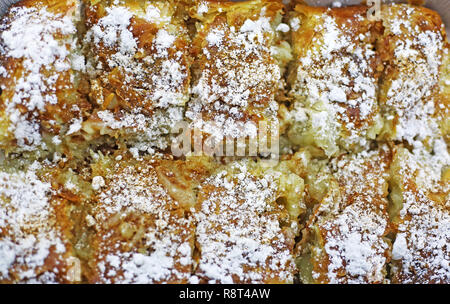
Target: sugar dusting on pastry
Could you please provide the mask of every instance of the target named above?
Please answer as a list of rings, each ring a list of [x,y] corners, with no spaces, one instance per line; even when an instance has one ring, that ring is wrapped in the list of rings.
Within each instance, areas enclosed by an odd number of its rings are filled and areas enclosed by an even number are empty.
[[[314,34],[311,39],[311,43],[306,46],[298,44],[299,48],[307,47],[304,53],[296,59],[296,78],[292,83],[291,95],[298,100],[294,105],[293,111],[305,113],[299,123],[303,124],[307,123],[314,133],[316,144],[330,156],[336,154],[340,146],[352,149],[352,146],[365,147],[370,137],[370,129],[376,126],[379,114],[379,109],[377,101],[377,79],[375,78],[374,63],[376,59],[376,54],[373,50],[371,31],[355,36],[355,32],[361,31],[362,17],[358,15],[354,17],[356,19],[354,27],[346,23],[336,23],[339,21],[328,11],[324,11],[323,14],[311,15],[311,23],[316,24],[313,30]],[[293,37],[302,33],[303,29],[300,25]],[[295,22],[295,17],[290,21]]]
[[[412,144],[417,140],[422,141],[430,137],[439,136],[439,118],[436,107],[436,100],[439,89],[438,85],[440,75],[439,70],[441,65],[444,45],[444,38],[439,28],[428,20],[419,23],[411,20],[418,12],[414,7],[402,6],[386,7],[386,16],[384,23],[389,42],[394,49],[393,59],[389,63],[397,73],[393,76],[388,78],[386,82],[389,86],[386,93],[385,101],[385,120],[390,121],[395,121],[392,139],[399,140],[405,140]]]
[[[130,165],[117,163],[105,177],[106,181],[104,186],[97,188],[98,202],[93,212],[99,237],[99,246],[96,251],[98,282],[107,283],[139,283],[144,284],[162,282],[170,280],[177,281],[187,280],[190,275],[190,265],[192,265],[192,252],[189,228],[192,229],[192,219],[181,216],[174,211],[181,206],[172,198],[159,182],[155,169],[150,161],[140,165]],[[136,248],[128,248],[126,242],[128,235],[126,230],[127,224],[131,227],[137,226],[139,230],[134,236],[138,243]],[[140,214],[141,219],[136,222],[126,220],[128,214]],[[125,223],[116,228],[110,219],[117,216]],[[121,234],[122,239],[109,239],[113,237],[115,232]],[[179,267],[187,267],[188,271],[181,271]]]
[[[398,224],[398,232],[395,239],[392,252],[394,263],[393,272],[396,282],[411,283],[446,283],[450,282],[450,249],[448,245],[450,240],[450,217],[448,199],[450,189],[448,182],[442,179],[442,175],[448,168],[450,164],[450,156],[443,140],[437,140],[432,154],[422,149],[417,149],[412,152],[399,148],[396,153],[396,161],[395,168],[399,172],[393,172],[393,180],[401,192],[397,194],[402,202],[402,206],[395,219]]]
[[[82,280],[92,283],[293,283],[298,269],[304,282],[325,283],[450,283],[449,156],[446,139],[447,108],[445,58],[449,54],[441,21],[436,14],[423,8],[401,5],[385,6],[383,23],[366,22],[364,7],[333,9],[314,9],[301,5],[283,17],[281,3],[271,1],[231,4],[199,0],[192,10],[172,1],[153,1],[136,6],[134,1],[91,2],[80,6],[78,1],[67,1],[71,15],[52,13],[54,7],[30,0],[12,8],[0,25],[1,145],[15,152],[0,156],[0,282],[57,283]],[[217,138],[257,136],[256,121],[285,122],[291,152],[273,167],[260,160],[205,159],[188,156],[181,161],[159,153],[167,150],[172,126],[187,118],[192,127]],[[82,266],[76,275],[69,274],[71,261],[81,259]],[[285,64],[291,59],[291,76],[285,77]],[[293,53],[284,39],[291,33]],[[56,152],[52,150],[43,143],[59,146]],[[359,12],[348,19],[347,12]]]
[[[284,235],[280,226],[280,212],[275,204],[277,187],[270,175],[259,177],[254,176],[248,171],[245,162],[234,164],[237,173],[231,176],[225,171],[220,172],[208,179],[200,191],[200,209],[195,215],[197,220],[196,237],[201,253],[196,275],[210,283],[257,283],[274,281],[292,282],[293,261],[292,254],[288,245],[290,241]]]
[[[101,44],[113,53],[107,57],[106,63],[109,69],[118,68],[124,75],[125,85],[138,85],[144,92],[142,97],[144,100],[143,105],[152,108],[151,104],[157,107],[166,108],[170,105],[178,105],[183,103],[184,96],[181,90],[184,86],[184,82],[187,75],[186,67],[179,65],[183,55],[183,51],[178,51],[169,56],[168,51],[169,48],[175,48],[174,43],[177,37],[170,33],[164,28],[159,29],[152,42],[151,53],[147,55],[144,50],[138,47],[138,43],[144,42],[148,43],[148,41],[141,41],[133,35],[131,19],[136,17],[129,9],[119,6],[115,6],[106,8],[107,14],[98,21],[88,32],[85,39],[87,43],[91,42],[97,45]],[[158,65],[150,69],[158,60]],[[101,76],[101,71],[93,71],[93,73],[100,73]],[[96,66],[94,61],[91,66]],[[138,54],[145,54],[143,57]]]
[[[219,140],[228,137],[236,138],[249,136],[256,137],[255,129],[245,127],[244,123],[250,113],[258,117],[265,117],[269,120],[275,120],[278,107],[274,97],[281,75],[280,69],[270,52],[270,47],[275,35],[271,24],[272,20],[264,15],[264,8],[257,20],[247,19],[240,26],[227,24],[226,21],[217,22],[205,30],[205,44],[200,55],[200,77],[194,85],[192,91],[194,98],[189,102],[186,117],[192,120],[194,127],[212,135]]]
[[[119,125],[129,134],[134,133],[142,140],[146,142],[144,150],[155,148],[165,149],[167,143],[164,139],[176,122],[182,121],[183,107],[188,98],[188,87],[189,67],[186,62],[187,50],[178,47],[177,40],[184,39],[185,29],[175,24],[164,6],[160,7],[149,4],[144,12],[121,6],[106,7],[106,15],[101,17],[88,31],[85,38],[85,43],[93,45],[98,50],[89,61],[91,78],[95,79],[92,83],[95,100],[102,109],[97,114],[106,128],[117,130]],[[146,33],[136,29],[139,26],[158,27],[158,31],[150,38]],[[120,100],[126,105],[117,110],[108,107],[111,98]],[[114,83],[115,90],[112,95],[110,84],[111,77],[121,79]],[[142,18],[148,23],[143,23],[136,18]]]
[[[310,227],[317,227],[324,244],[323,249],[319,247],[312,247],[313,260],[317,268],[312,273],[313,278],[319,282],[336,283],[382,283],[387,273],[386,269],[389,246],[383,237],[388,233],[387,192],[388,164],[382,156],[385,152],[381,151],[365,152],[356,155],[333,160],[331,164],[337,184],[331,188],[317,210]],[[324,269],[323,273],[318,269]]]
[[[0,232],[2,236],[0,240],[0,280],[6,280],[13,279],[12,275],[17,275],[20,281],[29,283],[58,282],[65,274],[60,272],[64,269],[62,256],[66,251],[65,243],[62,238],[61,232],[56,229],[57,225],[55,214],[55,202],[51,202],[54,191],[49,183],[41,181],[36,175],[36,171],[42,166],[36,162],[27,171],[10,172],[0,171],[0,196],[2,196],[0,214]],[[51,269],[44,265],[51,254],[57,256],[54,262],[55,266]]]
[[[1,25],[1,42],[4,56],[23,60],[23,71],[15,80],[15,92],[11,99],[6,101],[5,108],[10,124],[8,131],[12,132],[19,146],[31,151],[41,144],[40,122],[38,118],[39,112],[44,111],[46,106],[58,103],[58,98],[53,92],[60,87],[57,83],[62,72],[69,70],[71,66],[68,46],[71,42],[71,35],[75,33],[76,29],[70,17],[52,14],[44,8],[35,8],[18,7],[12,8],[7,18],[8,22]],[[56,39],[55,35],[60,35],[66,39]],[[26,111],[20,110],[25,107]]]

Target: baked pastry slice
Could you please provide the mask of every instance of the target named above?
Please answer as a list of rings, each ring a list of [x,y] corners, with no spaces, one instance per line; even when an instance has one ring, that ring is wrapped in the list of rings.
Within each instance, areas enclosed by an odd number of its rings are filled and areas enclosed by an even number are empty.
[[[450,45],[447,41],[443,50],[443,58],[441,67],[440,72],[440,92],[439,97],[440,99],[439,106],[442,110],[439,110],[441,117],[438,121],[441,133],[444,138],[448,143],[450,139],[450,115],[449,115],[450,97]]]
[[[8,152],[53,150],[62,143],[67,142],[81,127],[81,122],[91,106],[83,95],[86,91],[87,84],[80,73],[84,66],[84,59],[80,54],[76,29],[80,16],[80,1],[72,0],[63,1],[45,0],[22,1],[12,6],[0,24],[0,147]]]
[[[73,185],[72,181],[77,181],[69,171],[65,172],[56,166],[47,162],[26,164],[18,159],[2,165],[0,171],[0,283],[73,283],[81,281],[81,265],[74,251],[72,229],[74,227],[73,214],[77,208],[77,196],[69,194],[58,181],[63,181]]]
[[[190,162],[176,161],[155,157],[148,157],[138,161],[128,156],[117,156],[100,158],[92,167],[92,186],[95,192],[92,207],[87,211],[85,224],[89,231],[84,241],[89,254],[85,257],[87,281],[91,283],[187,283],[192,274],[195,226],[191,211],[197,201],[193,188],[208,170],[208,163],[202,160]]]
[[[443,140],[437,140],[431,153],[422,148],[410,152],[402,146],[396,146],[391,173],[391,196],[392,204],[390,212],[397,232],[395,240],[393,244],[391,274],[393,283],[417,283],[422,284],[437,283],[446,284],[450,283],[450,250],[449,246],[450,238],[449,177],[450,159],[446,145]]]
[[[297,171],[302,167],[300,159],[293,158],[282,162],[274,167],[268,166],[261,162],[255,162],[251,160],[234,162],[220,168],[201,185],[198,192],[198,206],[195,214],[196,224],[196,249],[197,249],[195,274],[189,282],[194,283],[293,283],[295,270],[293,253],[295,238],[299,231],[298,216],[306,210],[303,200],[304,183]]]
[[[188,104],[186,116],[191,122],[191,128],[199,132],[198,138],[202,136],[209,149],[214,150],[215,146],[227,138],[231,140],[249,138],[257,138],[260,128],[267,128],[268,132],[260,137],[268,138],[272,132],[278,134],[277,105],[275,97],[283,86],[281,78],[285,64],[290,59],[289,46],[282,38],[279,28],[283,12],[281,1],[256,0],[243,2],[195,1],[196,5],[190,9],[190,15],[198,21],[196,25],[197,32],[193,42],[195,59],[193,70],[192,98]]]
[[[299,245],[300,253],[297,263],[300,273],[300,278],[303,283],[360,283],[383,283],[387,274],[386,266],[390,259],[390,243],[386,236],[390,231],[388,211],[388,184],[389,166],[391,159],[390,151],[386,146],[374,151],[340,156],[331,161],[328,182],[328,191],[314,211],[306,227]]]
[[[88,1],[86,8],[86,24],[87,30],[84,41],[88,56],[87,72],[90,76],[91,89],[90,98],[95,106],[94,113],[83,127],[87,140],[106,134],[118,138],[122,144],[136,147],[140,150],[165,149],[168,143],[168,137],[176,123],[183,119],[184,105],[189,98],[191,60],[189,54],[190,41],[186,25],[178,7],[178,1]]]
[[[291,103],[288,109],[281,108],[280,113],[290,141],[297,146],[312,146],[322,149],[327,156],[335,156],[344,151],[358,152],[367,147],[370,141],[376,137],[383,125],[377,100],[379,65],[379,57],[373,49],[381,28],[379,23],[367,19],[367,6],[356,6],[341,8],[310,7],[305,5],[298,5],[288,15],[291,28],[291,41],[294,57],[290,67],[291,71],[288,78],[289,92]]]
[[[404,141],[412,144],[416,141],[420,141],[432,150],[433,142],[429,140],[443,136],[446,129],[441,126],[448,124],[449,110],[448,96],[440,90],[439,81],[447,72],[441,68],[446,51],[448,57],[445,27],[437,13],[421,6],[400,5],[387,5],[382,7],[382,15],[384,30],[379,51],[385,67],[381,81],[380,92],[380,104],[384,116],[385,124],[382,134],[383,138],[391,140]]]

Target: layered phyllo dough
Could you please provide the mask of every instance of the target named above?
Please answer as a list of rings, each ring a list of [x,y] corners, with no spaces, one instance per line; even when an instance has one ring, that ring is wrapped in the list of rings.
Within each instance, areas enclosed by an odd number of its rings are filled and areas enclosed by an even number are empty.
[[[434,139],[448,133],[448,124],[449,110],[448,93],[440,87],[441,79],[448,78],[448,50],[444,25],[439,15],[435,12],[425,8],[407,5],[383,6],[382,13],[384,32],[380,41],[379,52],[385,66],[381,79],[380,94],[379,98],[385,123],[381,136],[389,140],[402,141],[411,145],[418,141],[432,149]]]
[[[192,97],[188,104],[186,116],[191,122],[191,128],[200,132],[200,136],[206,137],[212,142],[208,144],[214,149],[214,141],[218,143],[225,139],[258,138],[260,128],[268,128],[260,138],[269,138],[271,132],[278,132],[278,122],[277,118],[278,104],[275,97],[283,87],[282,74],[285,66],[290,57],[290,47],[282,38],[283,31],[288,30],[287,25],[281,23],[283,8],[281,1],[254,0],[240,3],[211,1],[198,1],[190,10],[191,15],[196,21],[196,32],[193,42],[193,50],[195,58],[193,73]]]
[[[287,160],[275,168],[262,164],[242,162],[220,165],[205,157],[192,157],[184,161],[175,161],[166,157],[145,158],[138,161],[129,156],[118,155],[114,157],[101,157],[92,167],[91,177],[94,194],[90,205],[85,211],[84,224],[87,228],[79,246],[83,248],[84,255],[83,263],[88,282],[95,283],[221,283],[292,282],[296,271],[293,261],[294,236],[300,231],[296,220],[305,208],[303,202],[303,180],[297,175],[299,159]]]
[[[432,152],[428,152],[424,148],[416,149],[411,152],[401,146],[395,148],[394,160],[391,170],[391,195],[392,205],[390,210],[392,219],[395,226],[396,236],[393,245],[391,274],[393,283],[410,283],[426,284],[435,283],[448,284],[450,280],[450,250],[449,246],[450,238],[450,210],[449,206],[450,198],[449,194],[450,158],[445,141],[439,140],[434,143]]]
[[[0,26],[0,147],[7,152],[36,151],[50,151],[64,143],[70,142],[70,137],[80,130],[82,121],[91,107],[84,95],[89,87],[80,72],[84,69],[84,60],[81,55],[77,31],[77,25],[80,19],[80,2],[73,0],[61,1],[41,0],[39,1],[23,1],[12,7],[2,20]]]
[[[101,157],[92,167],[92,187],[95,193],[92,206],[87,212],[85,220],[89,231],[84,241],[87,248],[87,281],[93,283],[187,283],[194,267],[193,261],[195,227],[194,219],[192,215],[196,202],[194,187],[202,179],[209,169],[205,162],[198,160],[185,162],[153,157],[139,160],[117,157]]]
[[[304,166],[302,158],[294,158],[283,161],[276,166],[268,166],[264,162],[244,161],[234,162],[224,167],[219,168],[201,184],[198,193],[196,220],[196,240],[197,250],[195,275],[191,279],[191,283],[292,283],[296,272],[293,253],[295,238],[299,231],[298,222],[299,217],[306,209],[303,199],[304,191],[304,182],[300,176]]]
[[[48,162],[25,162],[18,159],[8,164],[2,164],[0,171],[0,283],[75,283],[81,281],[81,265],[73,247],[74,235],[72,230],[80,206],[78,196],[70,192],[65,186],[72,188],[78,180],[72,171],[62,170],[55,165]]]
[[[184,283],[338,283],[450,283],[449,138],[450,55],[444,27],[437,13],[417,5],[382,5],[380,19],[370,18],[370,6],[318,7],[278,0],[225,1],[203,0],[23,0],[12,6],[0,22],[0,283],[138,283],[149,284]]]
[[[322,172],[313,183],[325,182],[327,190],[320,203],[316,205],[303,233],[303,238],[299,244],[299,256],[297,263],[300,270],[300,278],[305,283],[331,283],[335,284],[350,283],[384,283],[387,273],[387,265],[390,259],[390,243],[387,236],[390,231],[390,227],[388,211],[388,187],[389,167],[391,160],[391,153],[388,147],[383,146],[377,150],[350,155],[343,155],[333,159],[327,167],[322,167]]]
[[[366,19],[367,7],[361,6],[328,9],[297,5],[293,11],[289,13],[289,23],[291,27],[291,40],[293,51],[293,59],[288,79],[290,102],[287,109],[282,107],[281,114],[288,138],[295,146],[313,146],[319,148],[328,156],[337,156],[341,150],[356,152],[367,147],[380,131],[383,125],[377,99],[379,73],[382,69],[378,55],[375,51],[376,39],[381,30],[380,23]]]
[[[172,128],[183,119],[184,107],[189,98],[190,90],[190,74],[191,58],[189,52],[190,40],[187,27],[177,1],[87,1],[85,12],[86,33],[84,37],[85,49],[88,55],[86,71],[90,77],[91,90],[89,95],[94,107],[94,111],[88,122],[83,125],[83,130],[88,139],[106,135],[118,138],[122,145],[131,146],[140,150],[153,152],[152,148],[165,149],[168,144],[168,135],[173,132]]]

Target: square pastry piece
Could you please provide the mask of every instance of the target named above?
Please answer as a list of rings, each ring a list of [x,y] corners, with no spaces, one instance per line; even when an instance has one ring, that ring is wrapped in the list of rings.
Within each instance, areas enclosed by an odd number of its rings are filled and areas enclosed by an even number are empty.
[[[183,107],[189,98],[190,72],[191,61],[188,50],[190,43],[188,32],[178,6],[178,1],[151,1],[128,0],[124,1],[88,1],[86,9],[86,24],[87,30],[84,41],[88,56],[87,71],[91,79],[91,89],[90,98],[95,106],[94,114],[82,128],[90,139],[106,134],[119,138],[121,142],[130,145],[136,145],[141,150],[148,150],[154,148],[165,149],[167,145],[167,136],[175,124],[183,118]]]
[[[449,203],[450,191],[450,158],[445,141],[436,140],[431,154],[423,149],[416,149],[411,152],[401,146],[396,147],[393,164],[391,170],[391,197],[393,204],[391,212],[397,235],[393,244],[391,274],[393,283],[413,283],[426,284],[433,283],[450,284],[450,208]]]
[[[298,232],[298,216],[304,212],[306,208],[303,202],[304,183],[296,172],[301,167],[301,160],[293,158],[282,162],[275,167],[265,166],[263,162],[245,161],[235,162],[220,168],[201,185],[198,194],[198,209],[195,215],[197,224],[196,231],[196,245],[197,253],[195,257],[196,265],[195,274],[189,282],[194,283],[293,283],[295,270],[293,253],[295,238]]]
[[[308,223],[299,247],[301,255],[297,261],[300,271],[300,280],[305,283],[331,283],[335,284],[354,283],[383,283],[387,274],[386,266],[390,259],[390,244],[386,237],[390,230],[388,211],[388,189],[389,165],[391,161],[391,153],[387,147],[382,147],[378,151],[366,152],[350,155],[345,155],[331,160],[329,168],[329,184],[328,191],[320,203],[315,209]]]
[[[20,161],[12,161],[7,165],[2,165],[0,171],[0,283],[73,283],[81,281],[81,268],[80,262],[75,256],[72,244],[72,237],[71,230],[73,226],[72,213],[75,209],[74,205],[69,201],[61,188],[56,181],[63,172],[59,168],[51,164],[35,162],[31,164],[26,164]]]
[[[87,83],[81,76],[80,72],[85,65],[77,39],[77,26],[79,22],[80,2],[76,1],[37,0],[39,1],[23,1],[11,7],[0,23],[0,148],[10,151],[21,151],[48,150],[66,141],[66,137],[75,133],[81,128],[81,123],[90,106],[83,94],[87,92]]]
[[[232,2],[198,1],[196,6],[191,9],[191,16],[200,21],[196,24],[197,33],[193,41],[195,56],[192,91],[193,95],[186,112],[186,117],[192,121],[192,128],[199,131],[213,142],[220,142],[225,138],[233,139],[250,137],[256,139],[261,122],[274,132],[278,132],[277,110],[278,106],[275,97],[282,85],[282,75],[283,67],[289,59],[289,45],[280,38],[280,27],[283,10],[281,1],[254,0],[240,3]]]
[[[449,102],[448,95],[440,87],[440,81],[448,72],[445,66],[442,66],[444,56],[448,56],[448,45],[446,40],[445,27],[437,13],[426,8],[406,5],[391,5],[382,7],[382,19],[385,30],[382,37],[379,51],[385,67],[381,81],[380,92],[380,103],[385,121],[382,137],[391,140],[404,141],[410,144],[417,140],[433,148],[430,139],[442,136],[444,132],[448,132],[449,110]]]
[[[358,151],[367,146],[369,141],[375,138],[383,126],[377,100],[379,66],[379,59],[374,49],[377,36],[380,31],[380,24],[367,19],[367,7],[363,6],[330,9],[297,5],[289,15],[290,24],[292,32],[291,41],[294,57],[288,81],[291,103],[288,111],[282,110],[283,124],[287,125],[287,135],[291,142],[299,146],[311,145],[322,149],[327,156],[336,156],[341,150]]]
[[[87,281],[92,283],[187,283],[192,273],[195,227],[191,211],[196,202],[194,188],[197,182],[207,172],[207,168],[202,161],[187,162],[149,158],[138,160],[118,157],[114,158],[106,157],[98,160],[92,167],[92,186],[95,192],[92,206],[86,216],[86,226],[90,227],[86,240],[90,253],[86,258],[87,264]]]

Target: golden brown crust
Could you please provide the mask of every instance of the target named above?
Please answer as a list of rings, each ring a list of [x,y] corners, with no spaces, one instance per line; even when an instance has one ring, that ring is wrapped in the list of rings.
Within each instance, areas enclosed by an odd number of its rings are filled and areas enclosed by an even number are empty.
[[[298,262],[301,268],[300,277],[306,283],[383,283],[387,274],[386,266],[390,259],[390,246],[386,237],[390,230],[388,211],[388,186],[387,182],[389,166],[391,161],[391,154],[388,148],[384,147],[377,151],[332,159],[331,166],[334,172],[327,194],[316,208],[307,225],[299,249],[303,252]]]
[[[84,38],[84,44],[87,55],[87,72],[90,77],[90,98],[95,110],[82,127],[85,140],[98,139],[105,135],[118,139],[120,147],[138,145],[149,151],[153,149],[165,150],[169,144],[169,135],[175,125],[183,119],[184,106],[189,98],[190,90],[190,68],[192,60],[189,50],[190,40],[185,20],[185,13],[181,13],[180,1],[122,1],[116,2],[112,1],[96,2],[87,3],[85,11],[86,34]]]
[[[73,203],[64,197],[56,183],[51,183],[52,179],[63,172],[53,165],[35,163],[22,171],[5,167],[0,173],[2,181],[0,187],[0,204],[2,212],[0,214],[0,254],[2,258],[0,273],[0,282],[5,283],[73,283],[81,281],[81,274],[80,263],[73,250],[72,228],[73,224],[72,219]]]
[[[0,148],[6,148],[6,156],[0,151],[0,283],[292,283],[297,277],[304,283],[449,283],[449,159],[448,152],[449,98],[448,43],[438,13],[411,5],[383,5],[382,21],[368,21],[366,5],[341,8],[317,8],[301,5],[287,9],[281,0],[257,0],[241,2],[206,0],[84,0],[24,0],[13,6],[0,24]],[[269,154],[262,150],[265,138],[258,137],[260,157],[226,157],[219,159],[186,155],[176,159],[167,152],[173,135],[171,128],[186,118],[190,124],[184,131],[229,140],[246,147],[259,130],[258,122],[272,123],[271,136],[280,122],[287,143],[277,164],[263,158]]]
[[[2,148],[7,151],[26,150],[33,150],[41,146],[46,137],[51,137],[47,145],[55,144],[50,140],[56,135],[56,142],[61,142],[69,131],[69,126],[86,116],[90,109],[90,105],[85,98],[86,88],[86,83],[81,74],[71,67],[76,51],[76,36],[77,10],[79,5],[78,1],[24,1],[14,5],[1,24],[3,32],[1,43],[0,62],[4,70],[0,75],[0,85],[2,92],[0,99],[0,112],[2,130],[0,138]],[[30,40],[39,41],[45,36],[48,43],[54,43],[54,49],[45,51],[46,41],[31,44]],[[46,27],[38,31],[35,24],[46,23]]]
[[[194,40],[195,72],[192,91],[194,95],[188,105],[186,115],[193,123],[193,128],[212,136],[220,141],[226,137],[236,138],[253,137],[260,121],[275,123],[276,119],[277,104],[275,100],[275,95],[280,88],[281,73],[275,57],[271,52],[272,48],[281,42],[275,30],[280,21],[283,5],[277,1],[253,1],[240,3],[222,2],[201,2],[190,10],[191,16],[197,18],[202,22],[197,24],[197,32]],[[252,122],[253,128],[245,126]]]
[[[183,106],[188,93],[190,81],[189,69],[191,60],[188,51],[189,38],[183,21],[175,15],[176,7],[173,3],[164,1],[149,3],[147,7],[143,7],[144,1],[128,1],[114,5],[102,2],[86,7],[86,23],[88,30],[94,28],[92,35],[92,52],[91,56],[95,58],[94,67],[98,65],[102,67],[99,77],[95,79],[95,85],[91,97],[103,110],[107,109],[112,110],[125,109],[131,112],[136,109],[140,109],[147,115],[151,115],[155,108],[159,106],[165,107],[160,100],[164,97],[160,94],[179,94],[178,99],[171,102]],[[113,13],[114,8],[122,8],[122,13],[129,14],[130,19],[125,27],[121,28],[119,24],[110,23],[105,17]],[[165,10],[167,21],[159,24],[145,14],[153,8],[158,10],[158,6]],[[104,35],[109,34],[111,30],[116,35],[131,34],[130,41],[120,40],[111,45]],[[173,79],[163,73],[173,73],[166,65],[170,63],[179,65],[181,75],[171,75],[182,79]],[[162,38],[169,39],[169,45],[167,49],[158,45],[158,34],[174,35]],[[119,55],[124,56],[130,66],[126,66],[124,62],[120,62]],[[158,83],[166,78],[166,87]],[[105,31],[96,36],[97,31]],[[164,88],[167,92],[158,92]],[[110,60],[117,61],[113,65]],[[130,50],[124,50],[129,46]],[[127,55],[132,56],[126,59]]]
[[[91,222],[92,233],[89,241],[92,255],[87,262],[89,283],[188,283],[193,267],[192,255],[194,244],[194,223],[190,210],[195,204],[194,187],[203,177],[208,168],[200,166],[206,162],[193,161],[193,163],[150,158],[137,162],[124,156],[123,160],[104,159],[93,165],[92,181],[96,194],[91,212],[87,216]]]
[[[435,142],[432,154],[426,151],[417,150],[410,152],[401,146],[395,147],[394,160],[391,170],[391,195],[393,204],[390,211],[396,234],[395,240],[393,245],[391,274],[393,283],[445,284],[450,282],[448,259],[450,255],[448,246],[450,210],[448,205],[449,199],[449,155],[445,144],[442,140]]]
[[[295,60],[288,80],[292,102],[288,116],[291,126],[288,135],[291,141],[300,146],[313,145],[324,150],[327,156],[337,155],[340,150],[359,151],[378,133],[381,126],[377,96],[377,84],[380,67],[379,57],[373,50],[376,39],[381,30],[380,23],[368,20],[366,16],[368,7],[358,6],[331,9],[298,5],[289,15],[289,21],[292,28],[291,40]]]
[[[294,239],[296,235],[296,224],[299,213],[289,214],[292,209],[288,204],[301,204],[302,194],[298,197],[292,198],[286,192],[285,184],[289,184],[293,187],[290,191],[303,192],[303,180],[297,176],[285,182],[284,177],[290,176],[283,163],[273,171],[269,170],[265,171],[263,165],[256,164],[251,161],[233,162],[225,167],[219,169],[202,184],[199,190],[197,210],[195,214],[196,222],[196,245],[198,249],[197,266],[190,282],[211,283],[292,283],[295,271],[293,260]]]
[[[379,99],[385,121],[385,125],[380,137],[390,140],[404,141],[410,144],[414,141],[420,141],[430,149],[434,138],[444,135],[439,125],[448,117],[448,101],[442,99],[439,84],[446,40],[445,28],[439,15],[435,12],[426,8],[406,5],[387,5],[382,7],[382,16],[384,32],[380,39],[378,48],[385,67],[380,84],[380,93]]]

